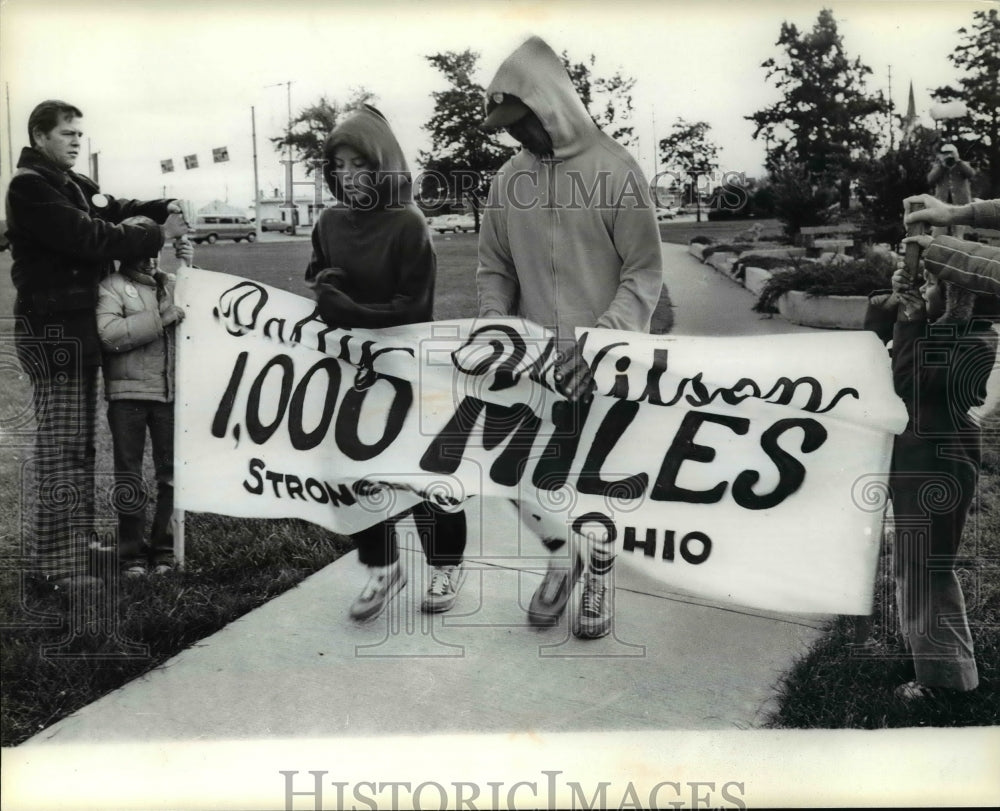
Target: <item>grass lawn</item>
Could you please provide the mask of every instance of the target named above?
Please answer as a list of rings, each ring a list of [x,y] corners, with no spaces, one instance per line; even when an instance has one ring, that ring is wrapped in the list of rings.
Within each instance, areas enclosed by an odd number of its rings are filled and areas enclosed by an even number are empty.
[[[302,280],[311,252],[311,242],[307,239],[295,239],[286,241],[260,242],[250,245],[242,243],[219,242],[214,245],[195,245],[195,265],[210,270],[242,276],[301,295],[309,296],[310,292]],[[473,317],[477,312],[475,273],[477,258],[477,234],[452,235],[434,235],[434,241],[438,259],[438,274],[435,295],[435,318],[442,319]],[[165,267],[172,270],[177,260],[164,260]]]
[[[25,598],[20,585],[21,526],[31,495],[30,477],[21,469],[30,454],[30,389],[13,358],[10,336],[13,295],[9,252],[0,255],[0,335],[7,347],[0,390],[0,543],[0,620],[3,624],[0,744],[14,745],[165,660],[289,588],[350,550],[348,540],[305,522],[290,520],[255,520],[189,513],[187,517],[187,567],[183,573],[112,586],[108,598],[114,608],[102,631],[71,629],[53,600]],[[872,631],[879,643],[874,656],[851,655],[846,646],[854,629],[851,620],[840,620],[780,685],[781,705],[770,722],[773,727],[862,727],[991,724],[999,722],[1000,596],[996,563],[1000,558],[1000,454],[995,443],[986,455],[976,511],[962,569],[983,684],[974,697],[919,714],[893,706],[887,698],[893,685],[909,677],[892,639],[894,624],[891,587],[882,573]],[[195,261],[201,267],[248,277],[301,294],[307,293],[300,279],[311,251],[308,239],[247,245],[227,243],[196,246]],[[436,236],[439,269],[434,314],[441,320],[475,315],[476,234]],[[113,532],[114,520],[107,495],[112,470],[110,442],[102,412],[98,432],[98,518],[105,533]],[[726,223],[667,223],[660,226],[664,240],[685,244],[695,232],[725,239],[746,228],[746,222]],[[662,298],[654,318],[654,332],[669,332],[673,317],[668,298]],[[331,606],[331,622],[346,614],[347,606]],[[993,437],[1000,436],[1000,415],[993,415]]]

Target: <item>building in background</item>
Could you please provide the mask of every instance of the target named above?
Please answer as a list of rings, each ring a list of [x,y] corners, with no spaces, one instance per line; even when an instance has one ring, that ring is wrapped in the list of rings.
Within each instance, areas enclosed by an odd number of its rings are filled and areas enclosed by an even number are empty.
[[[291,222],[291,215],[296,217],[295,223],[297,227],[311,227],[315,223],[323,209],[337,204],[336,199],[326,190],[317,205],[314,193],[304,193],[296,196],[294,200],[294,209],[289,209],[286,205],[286,199],[283,191],[273,188],[273,194],[268,194],[261,189],[258,211],[252,213],[258,222],[267,219],[275,219],[285,222]],[[251,203],[251,212],[254,207]]]

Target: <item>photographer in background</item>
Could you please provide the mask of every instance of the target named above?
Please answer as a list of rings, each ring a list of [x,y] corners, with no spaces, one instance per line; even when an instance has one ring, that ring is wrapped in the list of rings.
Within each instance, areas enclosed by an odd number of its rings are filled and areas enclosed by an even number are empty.
[[[933,195],[942,202],[953,205],[965,205],[971,202],[971,188],[970,181],[976,171],[966,162],[961,160],[956,145],[949,143],[943,143],[939,150],[936,162],[927,176],[928,183],[933,189]],[[967,229],[962,225],[957,225],[950,228],[938,227],[933,229],[933,235],[947,234],[961,238]]]

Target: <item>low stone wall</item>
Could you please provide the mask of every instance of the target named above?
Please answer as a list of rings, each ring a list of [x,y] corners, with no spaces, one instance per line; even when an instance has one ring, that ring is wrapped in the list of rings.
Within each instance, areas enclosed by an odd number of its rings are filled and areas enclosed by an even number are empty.
[[[822,296],[812,297],[800,291],[793,290],[783,295],[778,301],[779,314],[790,322],[806,326],[819,328],[859,330],[863,328],[868,299],[866,296]]]
[[[710,255],[706,263],[715,269],[731,277],[733,276],[735,263],[739,256],[739,254],[732,252],[715,252]]]
[[[752,263],[755,258],[774,257],[783,258],[804,257],[806,254],[806,248],[788,246],[779,248],[755,248],[744,252],[740,254],[740,261],[746,264]]]
[[[868,299],[864,296],[829,296],[811,297],[799,291],[792,291],[779,298],[778,305],[780,315],[790,322],[816,328],[862,330]],[[755,249],[738,253],[719,251],[711,253],[706,260],[703,256],[706,245],[698,243],[691,243],[688,250],[691,254],[711,267],[740,283],[757,299],[773,274],[782,272],[780,268],[769,270],[753,266],[753,259],[757,257],[786,257],[791,258],[805,256],[805,248],[791,247]]]
[[[745,268],[743,281],[744,287],[756,297],[759,297],[766,283],[772,276],[774,272],[764,269],[747,265]]]

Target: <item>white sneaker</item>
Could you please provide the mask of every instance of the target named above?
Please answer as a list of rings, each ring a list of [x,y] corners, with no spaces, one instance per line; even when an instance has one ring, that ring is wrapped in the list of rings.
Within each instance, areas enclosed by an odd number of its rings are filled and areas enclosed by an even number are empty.
[[[362,622],[373,619],[381,613],[392,599],[403,587],[406,583],[406,574],[399,562],[389,567],[368,567],[372,574],[359,595],[351,605],[349,613],[351,618],[356,621]]]
[[[439,613],[449,611],[454,604],[467,573],[462,563],[461,563],[456,566],[433,567],[430,585],[422,602],[421,610],[426,613]]]
[[[588,573],[584,580],[584,587],[581,596],[579,610],[574,618],[573,633],[579,638],[599,638],[605,636],[610,632],[613,616],[612,598],[604,578]]]

